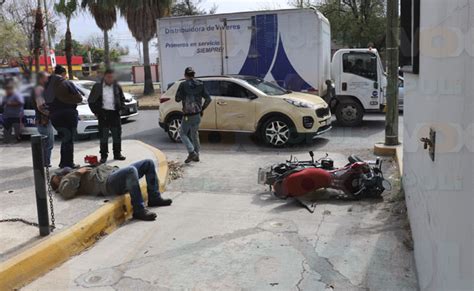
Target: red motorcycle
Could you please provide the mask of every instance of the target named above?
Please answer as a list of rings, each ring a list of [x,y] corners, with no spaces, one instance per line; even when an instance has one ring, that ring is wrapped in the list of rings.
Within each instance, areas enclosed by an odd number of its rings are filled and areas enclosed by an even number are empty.
[[[258,183],[265,185],[269,185],[274,194],[279,198],[300,197],[317,190],[327,188],[336,189],[353,198],[372,197],[380,197],[383,192],[391,189],[390,181],[385,180],[381,168],[383,163],[379,157],[375,162],[364,161],[353,154],[348,158],[349,163],[341,168],[334,168],[334,161],[327,156],[315,162],[313,152],[309,152],[311,157],[311,161],[299,161],[292,157],[284,163],[277,164],[267,168],[259,168]]]

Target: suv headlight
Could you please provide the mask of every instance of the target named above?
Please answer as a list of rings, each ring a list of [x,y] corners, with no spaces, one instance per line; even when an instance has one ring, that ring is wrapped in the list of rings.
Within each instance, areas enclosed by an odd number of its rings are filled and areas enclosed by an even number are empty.
[[[292,99],[284,98],[285,101],[290,104],[300,108],[315,108],[315,105],[310,103],[294,100]]]

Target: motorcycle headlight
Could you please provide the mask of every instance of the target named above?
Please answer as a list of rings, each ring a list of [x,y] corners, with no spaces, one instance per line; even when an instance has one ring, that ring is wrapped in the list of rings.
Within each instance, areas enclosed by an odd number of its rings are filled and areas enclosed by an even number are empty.
[[[295,100],[287,98],[284,98],[285,101],[290,104],[300,108],[313,108],[315,107],[314,104],[309,103]]]
[[[96,120],[96,119],[95,115],[79,115],[79,120],[84,121]]]

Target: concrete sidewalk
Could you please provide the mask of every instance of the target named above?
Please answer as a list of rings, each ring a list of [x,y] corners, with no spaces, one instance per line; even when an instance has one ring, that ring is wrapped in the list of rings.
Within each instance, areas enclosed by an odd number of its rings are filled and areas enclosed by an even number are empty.
[[[315,213],[311,214],[299,204],[274,198],[256,180],[258,167],[286,160],[289,156],[276,154],[226,153],[201,154],[202,162],[185,166],[184,178],[169,183],[166,195],[174,199],[173,207],[160,209],[157,221],[150,223],[131,221],[99,242],[95,247],[81,254],[24,288],[26,290],[417,290],[413,253],[407,241],[406,217],[397,210],[395,201],[400,189],[398,173],[394,162],[388,159],[384,167],[386,177],[392,179],[394,190],[384,195],[384,200],[343,201],[332,197],[319,197]],[[346,164],[346,154],[330,153],[337,167]],[[168,153],[168,158],[182,160],[185,155]],[[299,159],[307,159],[307,153],[295,153]],[[326,153],[316,152],[315,157],[322,157]],[[367,154],[361,158],[374,158]]]
[[[37,216],[32,165],[31,150],[29,142],[25,142],[15,145],[0,145],[0,219],[20,218],[33,222],[37,222]],[[54,208],[56,223],[56,228],[50,236],[55,235],[89,215],[115,197],[99,197],[83,196],[67,201],[63,200],[58,194],[54,194]],[[39,236],[38,228],[19,222],[5,222],[0,224],[0,263],[34,245],[45,239]],[[122,162],[110,161],[110,165],[125,166],[135,161],[149,158],[156,161],[156,157],[152,150],[141,142],[126,139],[123,143],[123,153],[128,159]],[[99,146],[97,141],[76,144],[75,159],[76,163],[84,164],[83,157],[89,154],[97,155]],[[56,144],[53,154],[53,166],[59,165],[59,144]]]

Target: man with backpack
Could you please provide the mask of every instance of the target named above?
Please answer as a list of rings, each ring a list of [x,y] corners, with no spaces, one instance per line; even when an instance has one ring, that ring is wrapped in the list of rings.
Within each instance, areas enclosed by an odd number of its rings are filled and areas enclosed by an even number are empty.
[[[82,97],[79,91],[74,84],[66,79],[66,69],[58,64],[55,69],[54,74],[50,76],[45,89],[45,100],[49,110],[51,123],[58,133],[58,136],[61,141],[61,157],[59,167],[62,168],[68,167],[73,169],[78,167],[74,162],[74,139],[76,135],[78,122],[78,116],[77,105],[83,101]]]
[[[177,103],[182,102],[183,117],[180,132],[181,140],[186,147],[189,154],[184,163],[189,163],[192,161],[199,162],[199,155],[200,147],[199,134],[198,132],[201,120],[204,110],[208,107],[211,102],[211,98],[202,81],[195,79],[195,73],[193,68],[189,67],[185,69],[184,77],[186,79],[179,85],[175,99]],[[202,101],[204,98],[204,104]]]

